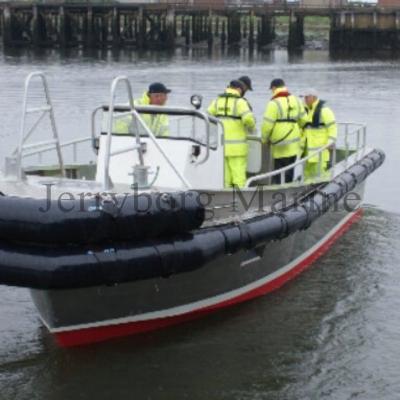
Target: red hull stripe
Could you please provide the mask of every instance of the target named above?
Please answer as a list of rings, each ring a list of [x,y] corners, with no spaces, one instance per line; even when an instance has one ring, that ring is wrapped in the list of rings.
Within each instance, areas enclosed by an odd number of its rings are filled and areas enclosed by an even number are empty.
[[[74,330],[56,332],[55,335],[58,342],[61,346],[69,347],[104,341],[108,339],[134,334],[147,332],[173,325],[196,318],[221,308],[226,307],[246,301],[259,296],[264,295],[277,289],[290,280],[294,278],[313,263],[327,251],[337,239],[345,233],[353,223],[359,220],[362,215],[362,209],[359,209],[312,253],[297,264],[293,268],[274,279],[261,286],[233,298],[202,308],[182,314],[174,316],[149,320],[132,322],[114,325],[96,327]]]

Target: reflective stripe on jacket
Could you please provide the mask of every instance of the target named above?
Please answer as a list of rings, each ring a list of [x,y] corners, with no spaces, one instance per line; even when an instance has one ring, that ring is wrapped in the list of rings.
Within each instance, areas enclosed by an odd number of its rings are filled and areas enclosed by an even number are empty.
[[[154,135],[159,137],[164,135],[164,137],[169,135],[169,119],[167,115],[163,114],[146,114],[142,113],[141,116],[143,120]],[[128,117],[117,120],[114,126],[114,132],[120,134],[135,134],[135,128],[131,116],[126,116]],[[150,105],[150,100],[149,96],[146,91],[143,95],[141,99],[135,101],[135,105],[142,106]]]
[[[262,125],[262,135],[264,143],[269,141],[272,147],[272,156],[276,159],[296,156],[300,153],[301,141],[301,127],[307,122],[304,107],[301,101],[295,96],[288,94],[286,88],[280,88],[275,91],[273,99],[267,104]]]
[[[319,150],[331,142],[336,142],[337,136],[337,126],[334,115],[331,109],[325,105],[325,102],[317,99],[308,111],[308,120],[304,127],[305,146],[306,154],[310,154]],[[322,152],[322,162],[327,162],[330,158],[330,154],[328,148]],[[317,154],[308,160],[309,163],[315,163],[319,162],[319,155]]]
[[[225,156],[247,156],[248,151],[247,138],[247,134],[254,132],[256,125],[256,120],[247,101],[241,97],[238,91],[230,88],[228,88],[224,93],[211,103],[208,109],[208,113],[220,119],[224,127],[224,146]]]

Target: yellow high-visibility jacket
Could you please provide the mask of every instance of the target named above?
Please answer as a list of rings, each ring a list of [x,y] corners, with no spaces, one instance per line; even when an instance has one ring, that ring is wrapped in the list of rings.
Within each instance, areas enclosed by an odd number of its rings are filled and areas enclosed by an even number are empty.
[[[224,127],[224,151],[226,157],[241,156],[247,156],[248,152],[247,135],[252,133],[255,131],[256,121],[247,101],[241,97],[239,92],[235,89],[227,88],[224,94],[219,95],[218,98],[211,103],[208,109],[208,113],[220,119]]]
[[[285,158],[299,155],[301,147],[301,127],[307,122],[305,109],[301,101],[295,96],[288,94],[287,88],[280,88],[275,91],[273,99],[267,104],[261,129],[263,142],[270,142],[272,149],[272,155],[274,159]]]
[[[305,149],[307,155],[317,151],[331,142],[332,143],[336,142],[337,136],[337,126],[334,114],[330,108],[326,106],[324,101],[318,100],[313,103],[310,109],[307,108],[308,114],[308,120],[304,127],[303,134],[305,138]],[[322,152],[322,162],[328,162],[330,158],[330,154],[328,148]],[[315,163],[319,162],[319,158],[318,154],[308,160],[309,163]]]
[[[163,114],[143,114],[142,112],[141,116],[144,121],[153,133],[157,137],[164,136],[164,137],[169,135],[169,119],[167,115]],[[131,116],[126,116],[128,117],[117,120],[114,126],[114,132],[120,134],[135,134]],[[149,96],[147,92],[145,92],[140,100],[134,100],[134,104],[139,106],[142,105],[150,105],[150,100]]]

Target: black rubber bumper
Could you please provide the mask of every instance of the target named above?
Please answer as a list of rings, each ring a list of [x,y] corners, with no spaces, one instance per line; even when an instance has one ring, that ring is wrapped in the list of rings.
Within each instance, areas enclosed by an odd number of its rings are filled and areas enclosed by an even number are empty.
[[[161,237],[147,239],[143,238],[138,242],[122,242],[114,241],[112,245],[85,245],[43,246],[2,242],[0,246],[0,283],[10,285],[42,289],[68,289],[104,285],[111,285],[127,282],[168,276],[200,268],[210,261],[227,254],[231,254],[243,249],[250,249],[259,244],[284,238],[297,231],[306,229],[355,187],[362,182],[384,162],[385,156],[382,151],[374,150],[329,183],[317,188],[309,197],[281,212],[267,214],[261,217],[257,217],[240,224],[231,224],[205,229],[198,229],[190,233],[178,233]],[[161,223],[154,215],[152,223]],[[153,233],[153,226],[147,231]]]
[[[99,196],[81,197],[67,196],[54,200],[40,199],[0,196],[0,239],[8,242],[33,243],[55,245],[80,244],[84,243],[95,244],[102,244],[121,241],[141,240],[176,234],[199,228],[204,221],[205,211],[200,198],[200,194],[194,191],[176,193],[159,193],[118,196]]]

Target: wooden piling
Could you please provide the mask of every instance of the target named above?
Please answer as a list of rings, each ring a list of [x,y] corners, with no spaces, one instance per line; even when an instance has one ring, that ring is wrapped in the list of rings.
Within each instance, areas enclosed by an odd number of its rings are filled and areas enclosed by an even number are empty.
[[[113,7],[112,16],[111,15],[112,21],[112,41],[113,47],[118,48],[120,45],[121,40],[120,33],[120,13],[118,8],[117,7]]]
[[[178,37],[178,22],[177,18],[178,18],[174,13],[173,22],[173,29],[174,39]]]
[[[263,14],[265,15],[262,15],[259,23],[257,43],[259,48],[266,46],[271,44],[274,38],[274,26],[272,20],[272,16],[267,14]]]
[[[292,12],[289,19],[289,26],[288,49],[290,51],[299,49],[304,45],[305,41],[304,36],[304,17],[296,14]]]
[[[137,43],[139,49],[144,49],[146,41],[147,25],[146,15],[145,11],[143,7],[140,7],[138,13],[138,24],[139,28],[138,32]]]
[[[218,16],[216,16],[215,21],[215,37],[219,38],[220,34],[220,20]]]
[[[3,10],[2,16],[3,34],[3,43],[5,47],[11,46],[13,44],[12,29],[12,17],[9,5],[6,5]]]
[[[231,13],[228,17],[228,44],[231,45],[240,43],[241,39],[241,19],[239,14],[235,13]]]
[[[226,20],[223,20],[222,22],[221,33],[220,38],[221,36],[221,45],[222,49],[224,49],[226,45],[227,34],[226,33]]]
[[[66,48],[67,46],[66,28],[65,21],[65,10],[64,6],[60,6],[58,15],[59,17],[59,33],[58,31],[59,44],[61,48]]]
[[[213,43],[214,39],[213,34],[213,16],[211,10],[208,16],[207,37],[208,35],[207,40],[208,48],[210,51],[213,47]]]
[[[86,15],[86,21],[85,26],[86,24],[85,40],[85,44],[87,48],[91,48],[94,47],[95,43],[94,36],[94,26],[93,15],[93,11],[92,7],[88,7]]]
[[[254,18],[255,20],[254,14],[252,11],[249,16],[249,24],[248,41],[249,49],[252,51],[254,48]]]
[[[242,37],[243,39],[247,39],[248,37],[248,17],[246,16],[241,18],[242,22]]]
[[[203,32],[202,39],[203,41],[208,40],[208,18],[207,16],[203,16],[202,19],[203,22],[202,27]]]
[[[101,34],[100,45],[103,47],[107,47],[108,43],[109,23],[109,15],[107,14],[105,15],[103,15],[101,19]]]
[[[191,42],[191,25],[192,17],[188,17],[190,18],[186,18],[185,23],[185,42],[186,46],[190,46]]]
[[[175,44],[175,10],[173,9],[169,9],[165,18],[165,43],[166,47],[171,49],[174,48]]]
[[[39,47],[41,42],[41,28],[42,30],[40,14],[39,12],[38,5],[33,5],[32,8],[32,16],[33,14],[32,21],[32,43],[34,47]]]

